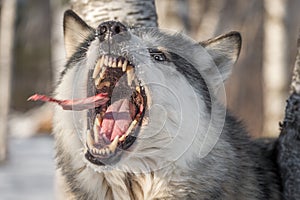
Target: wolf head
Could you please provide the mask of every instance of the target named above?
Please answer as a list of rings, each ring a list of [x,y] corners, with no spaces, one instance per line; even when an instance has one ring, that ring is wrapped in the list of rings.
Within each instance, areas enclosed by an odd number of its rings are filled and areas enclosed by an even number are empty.
[[[190,160],[209,152],[217,140],[222,130],[226,110],[218,103],[216,96],[217,91],[224,90],[223,83],[228,77],[234,64],[238,57],[241,45],[240,33],[232,32],[204,42],[198,43],[180,34],[172,34],[153,28],[131,28],[119,22],[111,21],[102,23],[96,28],[90,27],[72,11],[66,11],[64,18],[65,47],[68,61],[62,73],[56,93],[56,97],[62,99],[83,98],[101,93],[107,93],[111,99],[106,105],[83,111],[67,111],[57,108],[54,123],[56,139],[58,143],[64,143],[66,153],[73,159],[80,160],[95,170],[100,171],[108,170],[113,168],[132,172],[151,171],[159,169],[171,164],[179,165],[183,167],[188,164]]]

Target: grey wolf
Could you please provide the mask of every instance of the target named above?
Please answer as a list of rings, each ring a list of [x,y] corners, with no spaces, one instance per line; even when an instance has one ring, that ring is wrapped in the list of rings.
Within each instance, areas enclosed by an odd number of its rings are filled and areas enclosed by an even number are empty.
[[[262,148],[260,144],[251,140],[241,123],[219,102],[217,97],[222,91],[223,83],[229,76],[233,66],[238,58],[241,46],[241,35],[237,32],[232,32],[198,43],[180,34],[171,34],[155,29],[135,29],[115,21],[102,22],[97,28],[90,27],[72,11],[67,10],[64,17],[64,30],[66,51],[68,60],[55,92],[55,98],[61,99],[85,98],[101,93],[108,93],[110,99],[107,104],[81,111],[66,111],[56,106],[54,118],[54,129],[56,144],[57,174],[61,199],[214,199],[232,200],[234,199],[251,200],[281,199],[280,186],[276,166],[272,160],[272,154],[262,153]]]

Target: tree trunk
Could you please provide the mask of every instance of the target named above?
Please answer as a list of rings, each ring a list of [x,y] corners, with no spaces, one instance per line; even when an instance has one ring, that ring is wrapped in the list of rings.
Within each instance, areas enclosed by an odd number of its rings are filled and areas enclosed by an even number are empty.
[[[14,33],[15,16],[16,2],[15,0],[3,0],[2,3],[1,13],[0,44],[0,95],[1,99],[0,104],[0,161],[3,161],[5,159],[7,150],[7,139],[8,125],[7,127],[8,119],[8,115],[10,104],[11,75],[11,71],[13,59]]]
[[[294,65],[292,81],[290,86],[291,94],[288,98],[285,113],[285,117],[283,122],[281,125],[281,130],[277,145],[277,149],[278,155],[277,160],[281,176],[282,181],[283,191],[285,198],[291,200],[296,200],[300,199],[300,30],[298,30],[297,52],[296,56],[296,60]],[[299,15],[298,9],[300,4],[299,1],[288,1],[289,5],[289,10],[293,10],[288,13],[289,26],[289,30],[293,30],[296,26],[290,27],[295,23],[291,23],[294,22],[298,23]]]
[[[285,199],[294,200],[300,199],[300,34],[299,32],[297,47],[297,55],[295,63],[294,68],[293,76],[291,86],[291,94],[287,101],[284,120],[281,126],[281,130],[277,145],[277,150],[278,154],[277,161],[279,168],[282,181],[283,191]]]
[[[265,12],[264,45],[264,56],[263,69],[264,91],[264,119],[263,136],[278,136],[278,122],[283,118],[283,114],[284,101],[286,97],[285,89],[287,85],[287,75],[286,77],[288,67],[287,64],[287,43],[288,43],[286,30],[284,20],[287,12],[287,8],[285,0],[264,0],[266,14]]]
[[[109,20],[116,20],[127,24],[131,26],[157,27],[157,16],[155,8],[155,4],[154,0],[88,0],[90,1],[82,0],[71,0],[71,8],[83,18],[87,23],[93,27],[97,27],[99,24],[101,22]]]
[[[63,71],[64,66],[66,62],[66,57],[64,45],[63,26],[62,24],[63,20],[64,11],[67,10],[67,5],[63,4],[61,0],[52,0],[51,3],[51,14],[52,18],[51,29],[51,60],[52,66],[51,64],[52,70],[54,83],[59,80],[60,73]]]

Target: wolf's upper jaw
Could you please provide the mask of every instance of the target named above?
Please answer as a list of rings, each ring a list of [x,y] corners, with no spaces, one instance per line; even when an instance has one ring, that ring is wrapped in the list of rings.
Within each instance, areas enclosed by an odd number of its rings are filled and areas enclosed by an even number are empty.
[[[98,59],[92,74],[93,81],[88,84],[88,93],[93,93],[92,95],[103,93],[108,93],[110,100],[106,105],[90,109],[88,115],[88,128],[86,138],[87,151],[86,158],[95,164],[104,164],[100,159],[108,159],[113,156],[119,151],[128,149],[134,142],[136,137],[138,126],[141,122],[145,111],[146,103],[146,95],[143,87],[135,75],[135,68],[132,62],[125,58],[125,57],[113,55],[103,55]]]

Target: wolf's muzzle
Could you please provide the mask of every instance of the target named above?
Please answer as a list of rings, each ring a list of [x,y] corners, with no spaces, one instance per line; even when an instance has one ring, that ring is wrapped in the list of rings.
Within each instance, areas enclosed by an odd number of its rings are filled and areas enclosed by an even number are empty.
[[[118,34],[125,32],[127,32],[127,27],[121,23],[117,21],[108,21],[101,23],[98,27],[96,31],[97,31],[97,35],[99,38],[101,42],[107,40],[108,40],[112,37]]]

